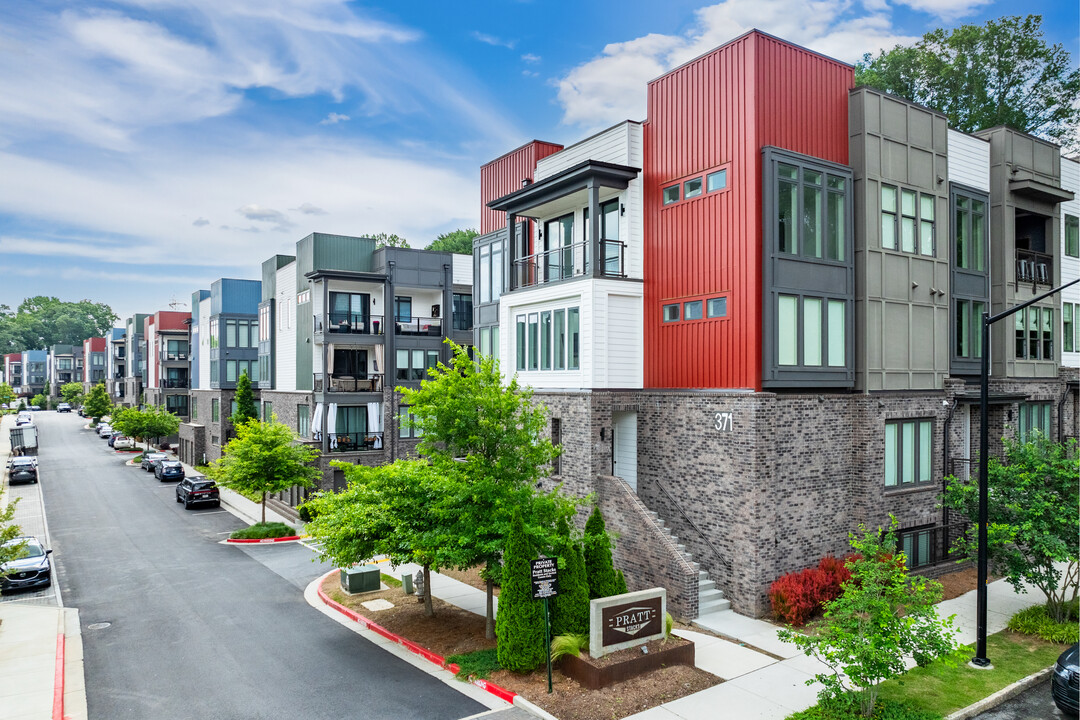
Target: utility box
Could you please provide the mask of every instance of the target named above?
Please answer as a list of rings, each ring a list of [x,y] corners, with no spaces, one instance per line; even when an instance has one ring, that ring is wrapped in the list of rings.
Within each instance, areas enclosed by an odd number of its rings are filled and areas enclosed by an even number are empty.
[[[350,594],[373,592],[381,589],[380,568],[374,564],[340,569],[340,584],[343,591]]]

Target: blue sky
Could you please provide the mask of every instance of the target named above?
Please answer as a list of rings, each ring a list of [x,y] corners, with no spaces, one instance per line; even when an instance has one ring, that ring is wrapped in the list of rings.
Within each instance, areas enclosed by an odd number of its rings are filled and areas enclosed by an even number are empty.
[[[646,80],[755,27],[846,61],[917,38],[929,30],[1013,14],[1042,13],[1049,41],[1062,43],[1077,59],[1079,13],[1075,2],[956,0],[727,0],[712,5],[688,0],[569,2],[563,0],[363,3],[334,0],[118,0],[114,3],[7,0],[0,25],[0,303],[13,306],[35,294],[108,302],[121,316],[167,308],[220,277],[258,278],[260,262],[314,231],[347,234],[395,232],[421,248],[443,231],[478,225],[480,164],[532,138],[568,143],[624,118],[643,119]]]

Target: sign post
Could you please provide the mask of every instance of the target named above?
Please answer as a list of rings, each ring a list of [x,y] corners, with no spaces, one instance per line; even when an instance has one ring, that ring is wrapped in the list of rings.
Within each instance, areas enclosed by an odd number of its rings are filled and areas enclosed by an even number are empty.
[[[545,632],[545,646],[547,663],[548,694],[552,693],[551,638],[551,632],[549,608],[549,598],[558,596],[557,577],[558,571],[556,558],[541,557],[530,562],[532,585],[532,599],[542,599],[544,604]]]

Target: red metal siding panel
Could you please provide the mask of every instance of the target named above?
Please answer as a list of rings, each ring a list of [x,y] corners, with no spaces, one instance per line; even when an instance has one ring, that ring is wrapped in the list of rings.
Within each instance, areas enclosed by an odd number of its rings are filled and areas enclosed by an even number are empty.
[[[853,82],[853,68],[753,31],[651,82],[648,93],[648,120],[645,126],[645,318],[645,387],[761,388],[762,297],[761,246],[761,148],[769,144],[847,164],[847,92]],[[697,176],[722,164],[728,167],[728,190],[663,207],[661,190],[673,181]],[[665,303],[719,295],[728,296],[728,319],[663,324],[661,310]]]
[[[526,179],[533,180],[536,164],[539,160],[563,149],[562,145],[534,140],[488,163],[481,167],[481,198],[480,233],[485,234],[505,227],[506,222],[505,213],[488,209],[487,203],[521,188],[521,180]]]

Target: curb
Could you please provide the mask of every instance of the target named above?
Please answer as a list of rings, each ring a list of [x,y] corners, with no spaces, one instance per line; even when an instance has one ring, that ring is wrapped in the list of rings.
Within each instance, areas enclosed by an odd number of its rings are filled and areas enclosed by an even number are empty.
[[[285,536],[287,537],[255,539],[226,539],[225,543],[236,544],[256,544],[267,543],[288,542],[292,542],[300,540],[302,536]]]
[[[62,628],[57,633],[54,684],[54,689],[52,711],[52,720],[64,720],[65,670],[65,647],[66,637]],[[61,625],[63,622],[61,611]]]
[[[1014,683],[980,700],[945,717],[944,720],[966,720],[1001,704],[1049,677],[1054,668],[1045,668]]]
[[[328,606],[336,610],[365,628],[378,634],[456,675],[461,671],[456,664],[447,662],[445,658],[384,628],[352,610],[332,600],[322,589],[322,583],[337,570],[333,570],[318,579],[318,596]],[[533,705],[516,693],[483,679],[472,679],[471,683],[504,701],[522,707],[528,711],[533,712],[546,720],[553,717],[543,711]]]

